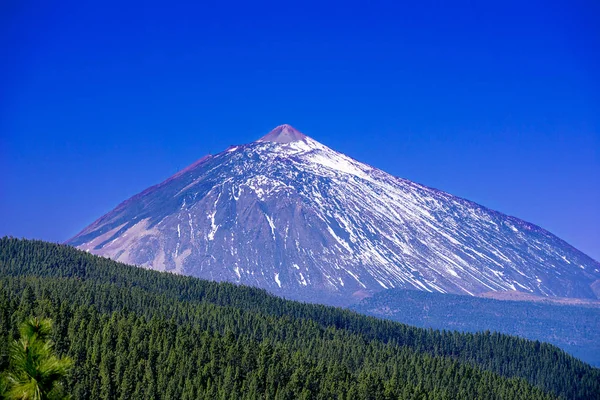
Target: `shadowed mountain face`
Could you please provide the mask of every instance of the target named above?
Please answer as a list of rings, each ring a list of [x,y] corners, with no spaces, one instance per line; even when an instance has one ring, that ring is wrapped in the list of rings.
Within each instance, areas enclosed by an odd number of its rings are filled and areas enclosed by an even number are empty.
[[[139,266],[217,280],[224,280],[262,287],[289,298],[336,304],[349,304],[368,293],[391,288],[410,288],[437,292],[475,295],[492,291],[517,291],[546,296],[597,298],[600,264],[550,233],[536,226],[440,191],[395,177],[332,150],[287,125],[281,125],[256,142],[232,147],[217,155],[205,157],[163,182],[127,200],[86,228],[67,243],[96,254]]]

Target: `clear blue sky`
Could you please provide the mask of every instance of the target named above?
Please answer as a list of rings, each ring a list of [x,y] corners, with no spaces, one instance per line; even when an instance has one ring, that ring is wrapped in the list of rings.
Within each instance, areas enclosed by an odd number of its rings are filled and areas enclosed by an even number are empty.
[[[229,145],[253,141],[278,124],[288,123],[330,147],[395,175],[435,187],[542,226],[600,260],[600,6],[598,1],[450,2],[361,2],[199,2],[195,5],[144,2],[28,1],[9,0],[0,4],[0,233],[62,242],[130,196],[162,180],[205,154],[219,152]]]

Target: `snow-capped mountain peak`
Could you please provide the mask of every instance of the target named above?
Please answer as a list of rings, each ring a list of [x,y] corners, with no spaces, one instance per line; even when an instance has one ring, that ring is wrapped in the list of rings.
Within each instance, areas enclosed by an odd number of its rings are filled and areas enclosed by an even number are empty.
[[[491,291],[520,291],[536,295],[597,298],[600,293],[600,264],[540,227],[440,191],[398,178],[339,153],[303,134],[289,125],[281,125],[258,141],[230,148],[223,152],[200,160],[161,183],[124,202],[68,242],[79,248],[131,264],[218,280],[225,280],[258,286],[296,299],[346,304],[365,292],[399,288],[474,295]]]

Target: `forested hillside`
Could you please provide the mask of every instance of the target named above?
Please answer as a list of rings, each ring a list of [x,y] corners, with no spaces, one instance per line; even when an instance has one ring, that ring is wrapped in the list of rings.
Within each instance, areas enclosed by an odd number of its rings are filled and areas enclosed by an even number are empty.
[[[600,366],[600,306],[583,306],[539,303],[526,301],[508,301],[411,290],[391,289],[377,293],[350,308],[361,313],[421,327],[437,329],[450,329],[469,332],[490,330],[551,343],[593,365]]]
[[[493,333],[467,334],[426,330],[364,316],[345,310],[282,300],[256,289],[155,272],[127,266],[64,246],[37,241],[3,238],[0,242],[0,371],[6,368],[6,345],[16,336],[19,323],[31,315],[51,317],[55,324],[54,339],[58,353],[70,356],[76,364],[64,387],[77,399],[116,398],[205,399],[294,399],[299,398],[372,399],[442,399],[459,398],[482,399],[538,399],[560,397],[567,399],[600,398],[600,371],[568,355],[554,346]]]

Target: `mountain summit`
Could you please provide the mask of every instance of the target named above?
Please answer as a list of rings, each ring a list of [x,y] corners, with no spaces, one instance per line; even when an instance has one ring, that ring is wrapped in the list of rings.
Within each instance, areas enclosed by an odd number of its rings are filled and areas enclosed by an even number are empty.
[[[256,142],[232,147],[219,154],[204,157],[165,181],[127,200],[83,230],[67,243],[93,253],[140,266],[221,281],[225,280],[264,288],[290,298],[335,304],[348,304],[367,293],[393,288],[404,288],[438,292],[476,295],[496,291],[515,291],[544,296],[598,298],[600,282],[600,264],[542,228],[435,189],[397,178],[333,150],[287,125],[281,125]]]
[[[307,137],[299,131],[287,124],[283,124],[275,128],[270,132],[259,140],[259,142],[270,142],[281,143],[283,144],[306,139]]]

